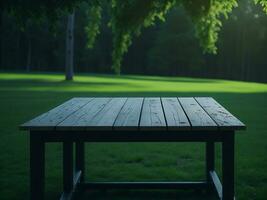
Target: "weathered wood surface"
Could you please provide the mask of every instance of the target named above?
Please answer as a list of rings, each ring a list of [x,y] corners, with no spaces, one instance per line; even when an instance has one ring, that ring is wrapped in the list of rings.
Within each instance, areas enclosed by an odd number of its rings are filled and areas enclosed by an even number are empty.
[[[196,97],[197,98],[187,97],[182,98],[170,97],[166,97],[162,98],[158,97],[148,98],[137,97],[133,98],[109,98],[74,98],[22,125],[21,128],[25,130],[50,130],[69,131],[73,130],[78,131],[117,131],[121,130],[126,131],[136,130],[147,131],[201,131],[205,130],[209,131],[220,130],[235,130],[244,129],[245,125],[224,108],[212,98]]]
[[[99,130],[111,130],[115,121],[127,98],[112,98],[112,99],[103,109],[103,110],[93,117],[88,126],[87,130],[96,128]]]
[[[73,98],[60,105],[49,111],[31,120],[26,123],[21,125],[21,129],[42,130],[53,130],[57,124],[58,124],[84,106],[88,103],[94,99],[92,98]]]
[[[199,97],[194,99],[196,99],[196,100],[202,107],[211,117],[218,125],[221,130],[226,130],[231,129],[234,127],[236,129],[244,129],[245,127],[245,125],[228,111],[216,101],[213,98],[209,97]]]
[[[56,129],[61,130],[85,130],[86,128],[89,124],[92,118],[98,114],[105,106],[111,99],[112,98],[95,98],[80,110],[72,115],[70,116],[59,124],[58,125],[56,128]]]
[[[164,110],[165,115],[168,128],[168,130],[189,130],[190,128],[190,124],[183,110],[183,109],[178,101],[178,99],[174,97],[170,98],[162,98],[162,103]]]
[[[186,97],[182,98],[178,98],[192,126],[192,130],[215,130],[218,128],[216,124],[210,117],[202,108],[196,101],[194,98],[190,97]]]
[[[126,98],[96,98],[90,102],[82,109],[72,115],[58,125],[57,125],[56,129],[61,130],[96,130],[94,129],[101,130],[111,130],[117,116],[120,111],[126,100]]]
[[[144,100],[143,107],[141,115],[140,124],[139,126],[141,130],[167,130],[166,123],[160,98],[145,98]]]
[[[143,103],[143,98],[128,98],[126,102],[118,115],[118,116],[114,124],[114,129],[117,130],[138,130],[140,116]]]

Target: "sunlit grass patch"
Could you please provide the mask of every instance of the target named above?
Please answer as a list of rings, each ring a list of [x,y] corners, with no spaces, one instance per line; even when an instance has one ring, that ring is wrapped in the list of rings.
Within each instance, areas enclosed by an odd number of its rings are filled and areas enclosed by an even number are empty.
[[[237,81],[233,81],[213,79],[204,79],[177,77],[164,77],[132,76],[93,75],[91,74],[85,75],[76,75],[74,81],[64,81],[64,76],[57,74],[24,74],[0,73],[0,90],[4,91],[9,90],[16,91],[40,91],[63,92],[114,92],[118,91],[133,92],[187,92],[213,92],[220,93],[225,92],[240,93],[244,93],[267,92],[267,84],[257,83],[252,83]]]

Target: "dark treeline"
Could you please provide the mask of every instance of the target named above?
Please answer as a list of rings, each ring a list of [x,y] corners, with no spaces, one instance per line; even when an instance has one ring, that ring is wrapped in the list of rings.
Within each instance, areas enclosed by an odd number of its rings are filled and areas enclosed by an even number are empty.
[[[159,23],[154,26],[144,30],[141,36],[135,38],[129,50],[122,63],[122,74],[135,74],[158,75],[204,77],[233,79],[250,81],[267,82],[267,15],[262,12],[262,8],[254,5],[251,1],[244,0],[239,2],[239,7],[234,10],[229,19],[224,21],[222,29],[219,36],[218,45],[218,51],[216,55],[203,54],[195,35],[193,25],[183,8],[174,8],[168,15],[164,23]],[[2,52],[1,58],[2,62],[1,66],[2,70],[48,71],[64,71],[65,67],[65,42],[67,18],[62,19],[59,23],[55,32],[49,31],[49,24],[44,24],[38,25],[28,22],[23,32],[17,25],[16,20],[12,17],[4,14],[2,21],[3,27],[1,36]],[[103,73],[113,73],[110,67],[111,63],[112,37],[110,28],[107,26],[109,19],[108,13],[104,12],[101,34],[97,38],[97,40],[93,49],[88,49],[86,43],[86,38],[85,27],[88,20],[85,8],[81,7],[80,9],[75,11],[75,29],[74,72]]]

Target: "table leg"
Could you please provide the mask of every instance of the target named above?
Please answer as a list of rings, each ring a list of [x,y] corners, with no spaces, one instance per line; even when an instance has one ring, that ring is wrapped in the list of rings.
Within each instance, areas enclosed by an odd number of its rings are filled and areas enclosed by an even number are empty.
[[[215,145],[213,141],[207,141],[206,144],[206,179],[208,184],[211,185],[212,181],[210,174],[210,172],[215,170]]]
[[[234,197],[234,132],[233,132],[225,134],[223,139],[222,146],[222,166],[223,184],[223,200],[232,200],[236,199]]]
[[[65,193],[71,192],[73,189],[73,142],[71,141],[64,141],[63,144],[63,188]]]
[[[75,165],[76,171],[76,173],[80,171],[81,173],[80,178],[80,182],[84,182],[85,172],[85,166],[84,161],[85,157],[84,152],[84,142],[80,141],[77,141],[76,144],[76,151],[75,149],[76,157],[75,155],[76,159]]]
[[[45,177],[45,144],[38,133],[31,132],[30,135],[30,199],[33,200],[43,200],[44,198]]]

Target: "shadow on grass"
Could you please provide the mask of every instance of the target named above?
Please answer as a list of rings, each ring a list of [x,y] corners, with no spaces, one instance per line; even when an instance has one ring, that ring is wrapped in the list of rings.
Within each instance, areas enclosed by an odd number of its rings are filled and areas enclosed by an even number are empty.
[[[152,81],[150,82],[157,81],[153,84],[160,84],[160,82],[170,82],[181,83],[185,82],[192,83],[214,83],[220,81],[210,80],[199,79],[183,78],[172,78],[168,79],[168,78],[147,77],[127,76],[117,77],[106,75],[98,75],[93,78],[97,78],[102,77],[108,79],[104,81],[99,80],[99,81],[90,80],[89,76],[87,80],[79,81],[80,80],[69,81],[57,79],[42,78],[38,79],[32,78],[27,79],[23,78],[9,79],[0,79],[0,90],[4,90],[6,91],[11,90],[22,89],[29,90],[33,88],[45,88],[46,92],[48,89],[46,88],[50,87],[50,90],[53,90],[53,87],[58,87],[62,88],[67,87],[88,87],[88,91],[90,91],[90,88],[99,87],[110,87],[114,86],[129,88],[142,88],[142,85],[135,84],[140,80],[145,81]],[[115,81],[110,81],[109,79],[115,79]],[[82,77],[84,76],[79,76]]]
[[[221,81],[219,80],[209,79],[195,78],[177,77],[167,77],[161,76],[163,77],[152,76],[128,75],[117,76],[106,74],[96,74],[94,75],[90,74],[86,75],[84,74],[78,75],[82,77],[86,77],[90,78],[90,76],[97,77],[106,78],[110,78],[115,79],[113,78],[127,80],[147,81],[156,81],[173,82],[182,83],[182,82],[201,83],[213,83]]]
[[[55,97],[54,100],[59,99],[66,100],[70,98],[77,97],[156,97],[190,97],[207,96],[217,98],[221,98],[223,102],[225,98],[226,99],[230,99],[234,102],[238,102],[243,100],[239,98],[245,98],[252,99],[258,96],[262,96],[267,97],[267,92],[244,93],[230,92],[201,92],[203,91],[197,92],[173,92],[169,91],[165,92],[154,91],[148,92],[150,91],[98,91],[100,92],[94,91],[65,91],[60,92],[58,91],[38,91],[32,90],[20,91],[22,90],[15,91],[5,91],[5,94],[10,94],[15,92],[17,96],[27,96],[32,97],[30,96],[40,97],[44,96],[50,99],[53,95]]]
[[[0,80],[0,87],[5,88],[20,87],[24,87],[31,86],[29,87],[40,86],[46,87],[49,86],[74,86],[86,86],[90,87],[99,86],[127,86],[132,84],[125,82],[120,82],[96,81],[72,81],[60,80],[38,79],[29,79],[3,80],[4,79]]]

